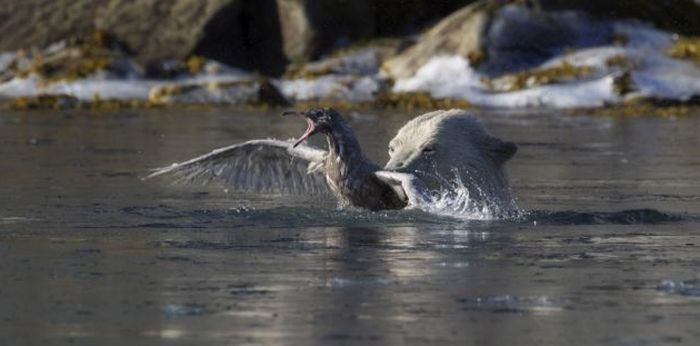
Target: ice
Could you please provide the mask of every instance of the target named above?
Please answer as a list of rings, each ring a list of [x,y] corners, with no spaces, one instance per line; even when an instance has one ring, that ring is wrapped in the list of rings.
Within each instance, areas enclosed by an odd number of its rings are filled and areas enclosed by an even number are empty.
[[[336,75],[330,75],[312,79],[277,80],[272,83],[280,89],[280,90],[286,98],[297,101],[322,100],[344,100],[354,102],[370,101],[374,99],[382,84],[380,80],[376,77],[363,77]]]
[[[209,69],[205,66],[205,71],[197,75],[170,80],[143,79],[131,74],[125,78],[111,78],[98,72],[92,76],[84,79],[51,82],[47,83],[35,76],[24,78],[15,77],[4,83],[0,83],[0,98],[34,97],[42,95],[69,95],[83,101],[95,100],[95,98],[115,100],[147,100],[152,89],[168,85],[179,85],[183,86],[202,85],[204,91],[207,85],[212,84],[242,81],[251,79],[253,75],[244,71],[217,64],[215,65],[208,65]],[[211,96],[212,102],[222,100],[221,92],[214,92]],[[205,102],[209,101],[208,95],[200,95],[200,101]]]
[[[53,83],[45,85],[35,77],[23,78],[14,78],[6,83],[0,84],[0,97],[12,98],[23,97],[34,97],[42,95],[69,95],[75,97],[80,100],[92,100],[96,98],[104,99],[127,100],[143,100],[148,98],[149,90],[160,82],[139,80],[115,80],[85,79],[73,81],[66,81]]]
[[[318,77],[312,78],[299,77],[301,78],[280,79],[273,82],[285,97],[294,101],[326,100],[360,102],[372,101],[380,90],[384,83],[379,75],[379,64],[378,53],[373,49],[363,49],[345,56],[329,58],[306,65],[302,70],[301,74],[319,75]]]
[[[469,89],[486,89],[485,85],[481,82],[479,74],[471,68],[468,60],[460,56],[439,56],[433,58],[417,71],[416,75],[411,78],[397,80],[394,87],[394,92],[403,92],[424,90],[429,91],[436,97],[454,97]]]
[[[649,56],[644,67],[638,70],[634,71],[632,75],[634,83],[637,88],[637,96],[682,101],[687,101],[694,96],[700,95],[700,71],[698,67],[689,62],[677,60],[658,55],[656,56]]]
[[[15,60],[17,55],[16,53],[6,52],[2,53],[0,53],[0,71],[4,71],[7,69],[11,62]]]
[[[638,48],[656,50],[662,50],[669,47],[673,42],[674,35],[657,29],[637,21],[621,21],[612,23],[615,32],[624,36],[626,40],[625,47]]]

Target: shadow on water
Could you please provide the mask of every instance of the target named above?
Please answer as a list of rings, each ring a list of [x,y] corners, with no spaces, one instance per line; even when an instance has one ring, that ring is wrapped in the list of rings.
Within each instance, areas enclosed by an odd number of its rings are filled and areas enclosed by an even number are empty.
[[[586,212],[564,211],[550,212],[552,211],[532,211],[525,213],[524,220],[543,224],[560,225],[603,225],[607,224],[622,225],[654,224],[684,221],[686,218],[680,215],[661,212],[653,209],[634,209],[614,212]]]
[[[449,224],[458,222],[458,220],[442,217],[418,211],[394,211],[372,212],[356,210],[345,210],[304,207],[278,207],[266,209],[258,209],[245,207],[229,209],[203,209],[187,210],[164,205],[152,207],[131,207],[123,208],[122,212],[146,222],[131,225],[126,228],[198,228],[221,227],[243,227],[261,225],[273,228],[290,228],[328,226],[373,227],[389,225],[399,226],[405,224]]]
[[[290,228],[332,226],[365,227],[416,225],[456,226],[471,225],[519,224],[566,225],[633,225],[656,224],[687,221],[693,217],[663,212],[652,209],[638,209],[606,212],[547,211],[539,210],[522,212],[520,216],[508,219],[486,220],[468,220],[436,215],[417,210],[371,212],[359,210],[345,210],[304,207],[279,207],[267,209],[242,208],[224,209],[180,209],[165,205],[144,207],[135,206],[123,208],[122,212],[137,219],[134,223],[116,227],[123,228],[203,228],[226,227],[234,228],[264,225],[273,228]]]

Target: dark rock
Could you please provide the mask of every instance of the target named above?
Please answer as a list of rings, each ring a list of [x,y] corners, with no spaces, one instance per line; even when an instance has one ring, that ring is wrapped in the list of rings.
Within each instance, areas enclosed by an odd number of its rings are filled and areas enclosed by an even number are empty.
[[[607,0],[536,0],[541,8],[548,11],[559,10],[580,10],[600,18],[619,19],[628,19],[635,18],[652,24],[661,29],[686,35],[700,35],[700,7],[697,1],[687,0],[662,1],[656,0],[617,0],[613,1]]]
[[[403,33],[409,28],[417,28],[430,17],[445,14],[463,4],[462,0],[451,0],[435,5],[426,0],[391,1],[353,0],[177,0],[168,1],[147,0],[0,0],[0,51],[9,51],[33,47],[40,48],[71,37],[88,35],[96,31],[108,32],[127,45],[141,65],[150,66],[164,59],[184,60],[193,55],[199,55],[237,67],[257,71],[269,75],[281,75],[288,61],[310,61],[333,49],[353,41],[389,34]]]
[[[484,36],[489,27],[494,12],[498,7],[487,1],[483,1],[468,6],[448,16],[422,35],[417,43],[397,56],[386,61],[382,67],[392,78],[405,78],[411,76],[432,57],[443,54],[467,56],[475,64],[482,60],[485,55],[483,47],[485,47]]]
[[[671,3],[653,0],[623,1],[563,1],[553,0],[531,1],[494,1],[482,0],[465,7],[443,19],[423,34],[417,43],[383,64],[383,68],[392,78],[405,78],[411,76],[431,58],[440,55],[458,55],[469,59],[472,66],[478,68],[480,72],[493,76],[532,68],[567,49],[574,47],[580,48],[614,43],[619,37],[610,19],[639,19],[663,29],[684,33],[700,33],[700,6],[689,0],[682,0]]]
[[[40,48],[71,37],[84,36],[96,31],[108,32],[126,45],[140,64],[147,65],[165,59],[185,60],[192,55],[202,55],[228,64],[271,74],[283,73],[286,60],[281,50],[280,31],[274,0],[245,1],[241,0],[176,0],[168,1],[146,0],[25,0],[21,1],[0,0],[0,29],[4,33],[0,39],[0,51],[9,51],[33,47]]]
[[[320,53],[336,47],[341,47],[355,40],[373,37],[375,30],[375,24],[370,1],[314,0],[277,0],[283,37],[285,54],[291,60],[296,62],[317,58]]]
[[[50,44],[72,36],[85,34],[94,31],[94,19],[97,15],[99,9],[106,5],[110,0],[81,1],[67,0],[26,0],[22,1],[0,0],[0,30],[3,34],[0,38],[0,51],[8,51],[34,47],[42,48]]]
[[[439,2],[423,0],[406,0],[400,1],[388,0],[277,0],[285,56],[294,63],[317,59],[320,55],[336,48],[342,48],[355,41],[390,35],[403,35],[417,31],[428,22],[445,15],[472,1],[466,0],[444,0]]]
[[[98,8],[97,16],[93,21],[95,28],[109,32],[113,34],[128,45],[136,54],[137,60],[142,63],[169,58],[183,59],[192,54],[204,35],[204,29],[211,20],[222,12],[226,12],[233,17],[239,9],[232,6],[240,2],[233,0],[210,0],[202,1],[180,0],[165,1],[143,0],[122,1],[112,0]]]
[[[23,0],[0,0],[0,52],[33,47],[43,48],[52,43],[76,36],[84,36],[96,31],[111,33],[128,47],[140,64],[146,66],[163,59],[185,60],[193,55],[199,55],[231,65],[275,76],[282,74],[288,62],[303,62],[314,60],[339,47],[380,36],[391,36],[415,33],[427,24],[473,1],[466,0],[238,0]],[[660,28],[684,34],[700,34],[700,7],[691,0],[660,1],[656,0],[535,0],[518,1],[546,11],[559,10],[580,10],[598,17],[635,18],[652,23]],[[469,51],[476,62],[489,53],[472,47],[481,46],[478,30],[486,28],[477,20],[465,19],[472,24],[462,23],[462,27],[471,26],[464,39],[455,41],[441,40],[433,50],[442,51],[441,45],[465,44],[457,49],[461,52]],[[521,31],[528,39],[534,36],[548,40],[568,41],[567,33],[552,26],[543,25],[546,30]],[[511,1],[478,1],[479,6],[500,6]]]
[[[475,1],[473,0],[442,0],[438,1],[422,0],[376,0],[371,2],[372,10],[375,22],[375,36],[390,36],[403,35],[417,33],[424,28],[426,24],[430,24]]]
[[[353,41],[367,39],[381,35],[395,35],[417,30],[428,21],[452,11],[469,1],[459,0],[442,1],[437,4],[426,0],[393,1],[389,0],[177,0],[168,1],[147,0],[0,0],[0,51],[9,51],[33,47],[41,48],[58,41],[77,36],[85,36],[95,31],[103,31],[114,35],[129,47],[141,65],[150,66],[164,59],[185,60],[192,55],[199,55],[237,67],[261,72],[268,75],[281,75],[288,61],[303,62],[313,60],[335,48],[344,46]]]
[[[277,76],[284,72],[288,60],[283,51],[282,30],[280,24],[280,15],[275,0],[242,0],[234,1],[228,0],[229,4],[210,19],[203,28],[201,39],[194,48],[194,53],[240,68],[258,71],[266,75]]]

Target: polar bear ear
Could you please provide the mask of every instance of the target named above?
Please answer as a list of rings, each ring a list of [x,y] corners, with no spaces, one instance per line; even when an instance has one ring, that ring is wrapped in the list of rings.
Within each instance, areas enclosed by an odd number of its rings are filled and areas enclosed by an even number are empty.
[[[516,144],[512,142],[504,141],[496,137],[488,136],[485,141],[487,152],[496,162],[498,164],[503,164],[508,160],[517,152],[518,148]]]

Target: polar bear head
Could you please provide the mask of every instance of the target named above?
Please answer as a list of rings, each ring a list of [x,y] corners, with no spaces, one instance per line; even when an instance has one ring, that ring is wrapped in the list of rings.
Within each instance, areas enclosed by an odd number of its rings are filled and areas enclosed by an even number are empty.
[[[431,112],[420,116],[410,121],[398,131],[397,135],[390,141],[389,148],[390,158],[384,169],[415,174],[420,177],[429,189],[441,189],[446,183],[458,177],[469,189],[473,196],[481,196],[497,203],[504,207],[514,206],[510,193],[510,189],[503,165],[508,160],[516,153],[517,147],[514,143],[501,140],[491,135],[477,118],[462,110],[455,109],[451,110]]]

